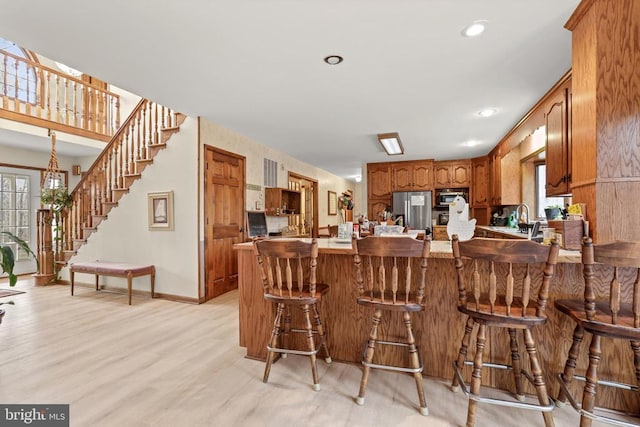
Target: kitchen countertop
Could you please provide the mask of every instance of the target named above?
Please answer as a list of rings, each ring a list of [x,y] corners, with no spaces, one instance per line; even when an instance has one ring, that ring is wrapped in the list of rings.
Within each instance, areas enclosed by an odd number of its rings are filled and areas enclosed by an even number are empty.
[[[326,238],[318,238],[318,249],[320,254],[339,254],[350,255],[354,254],[351,244],[336,241],[336,239]],[[431,241],[430,258],[446,258],[453,259],[452,250],[450,241]],[[570,251],[561,249],[559,253],[558,263],[581,263],[581,253],[578,251]],[[511,229],[507,227],[477,226],[495,232],[500,232],[501,229],[505,229],[505,235],[509,229],[514,234],[519,234],[526,240],[526,235],[517,232],[517,229]],[[239,243],[234,245],[234,249],[241,251],[252,250],[253,246],[252,242]],[[311,238],[304,238],[299,240],[310,242]]]

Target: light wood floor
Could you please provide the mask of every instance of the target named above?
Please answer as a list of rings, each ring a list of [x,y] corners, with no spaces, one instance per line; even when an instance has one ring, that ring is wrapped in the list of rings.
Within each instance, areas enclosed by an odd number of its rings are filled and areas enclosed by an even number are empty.
[[[0,303],[14,300],[15,306],[2,305],[7,312],[0,328],[0,403],[69,403],[71,426],[368,426],[457,426],[465,424],[467,403],[462,394],[449,392],[448,382],[425,379],[424,383],[430,414],[425,418],[418,413],[415,385],[412,376],[375,370],[370,377],[365,406],[360,407],[352,400],[357,393],[361,372],[358,365],[319,362],[321,392],[311,390],[311,376],[307,357],[292,356],[273,365],[269,384],[262,383],[263,363],[244,358],[244,349],[238,346],[237,291],[231,292],[204,305],[193,305],[135,296],[130,307],[125,295],[80,288],[72,298],[66,286],[35,287],[25,278],[16,288],[27,293],[0,299]],[[485,405],[480,405],[478,426],[543,426],[542,417],[539,413]],[[578,416],[570,407],[554,411],[557,426],[578,425]],[[0,288],[8,288],[6,281],[0,281]]]

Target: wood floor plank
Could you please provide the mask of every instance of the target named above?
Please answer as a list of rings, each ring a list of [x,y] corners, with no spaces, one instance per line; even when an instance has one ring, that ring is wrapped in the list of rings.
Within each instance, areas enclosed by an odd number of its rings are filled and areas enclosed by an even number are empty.
[[[358,365],[317,362],[322,391],[313,392],[308,358],[291,356],[274,364],[268,384],[262,383],[263,363],[244,358],[245,350],[238,345],[238,293],[234,290],[201,306],[136,296],[130,307],[122,294],[81,289],[72,297],[67,286],[34,287],[29,279],[18,282],[18,289],[27,293],[0,299],[0,303],[14,300],[15,306],[3,305],[7,313],[0,327],[0,403],[70,403],[71,426],[359,426],[459,426],[465,423],[467,402],[463,395],[450,392],[447,382],[425,379],[425,389],[430,415],[425,418],[418,413],[415,385],[412,376],[382,371],[372,371],[363,408],[355,404],[361,372]],[[540,414],[480,404],[477,426],[543,426]],[[568,407],[554,411],[557,426],[576,425],[579,417]]]

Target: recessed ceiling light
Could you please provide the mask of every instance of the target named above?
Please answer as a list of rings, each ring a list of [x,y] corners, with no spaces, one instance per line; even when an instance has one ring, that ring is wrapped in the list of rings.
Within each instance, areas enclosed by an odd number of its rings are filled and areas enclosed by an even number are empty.
[[[476,20],[463,29],[461,33],[465,37],[470,37],[468,38],[476,37],[480,35],[485,31],[488,21],[484,20]]]
[[[495,108],[487,108],[482,110],[477,113],[480,117],[489,117],[494,115],[497,113],[497,109]]]
[[[481,141],[475,140],[469,140],[465,142],[461,145],[468,147],[472,147],[477,146],[481,144]]]
[[[343,57],[342,57],[338,55],[331,55],[324,58],[324,62],[330,65],[337,65],[343,62]]]

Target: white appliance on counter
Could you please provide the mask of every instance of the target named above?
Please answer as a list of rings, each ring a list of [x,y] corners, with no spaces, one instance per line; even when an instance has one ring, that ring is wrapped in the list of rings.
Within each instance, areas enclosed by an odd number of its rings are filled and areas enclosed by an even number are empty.
[[[424,230],[431,229],[432,223],[432,195],[431,191],[426,191],[422,192],[392,192],[392,213],[396,216],[396,221],[401,215],[403,224],[402,225],[410,227],[411,229]]]

